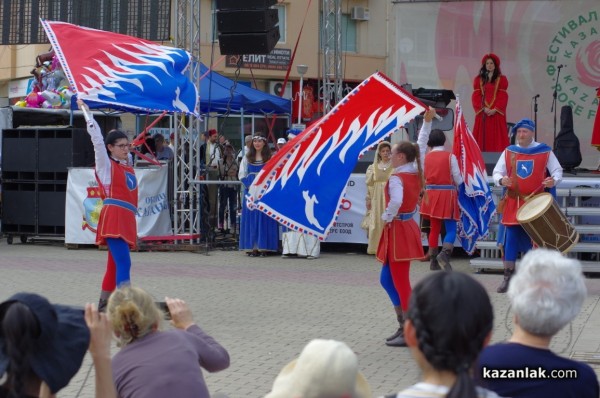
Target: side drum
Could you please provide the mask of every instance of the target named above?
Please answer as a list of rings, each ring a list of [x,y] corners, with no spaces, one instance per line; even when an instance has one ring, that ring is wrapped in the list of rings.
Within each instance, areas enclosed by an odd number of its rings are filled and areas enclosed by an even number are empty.
[[[527,200],[523,206],[517,211],[517,220],[537,246],[547,248],[554,249],[564,253],[568,252],[579,240],[579,234],[561,211],[551,194],[547,193],[541,193]]]

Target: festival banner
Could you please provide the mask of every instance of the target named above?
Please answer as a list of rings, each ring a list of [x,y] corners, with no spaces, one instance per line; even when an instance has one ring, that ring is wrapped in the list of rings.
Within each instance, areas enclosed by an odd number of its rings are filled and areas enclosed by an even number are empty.
[[[96,230],[102,205],[99,188],[92,168],[70,168],[68,173],[65,214],[65,243],[71,244],[95,244]],[[136,168],[135,172],[138,183],[138,210],[136,216],[138,237],[172,235],[171,221],[167,193],[168,167]]]
[[[326,115],[291,141],[268,162],[260,172],[249,189],[248,207],[262,211],[280,223],[296,231],[313,234],[322,240],[326,238],[339,213],[348,180],[359,158],[363,153],[400,128],[426,109],[424,105],[384,75],[378,72],[369,77],[353,90]]]
[[[92,108],[102,106],[133,111],[156,112],[177,112],[198,115],[199,97],[197,89],[190,79],[185,74],[191,63],[191,55],[182,49],[159,45],[149,41],[121,34],[93,29],[56,21],[41,20],[50,42],[74,92]]]
[[[327,237],[326,242],[355,243],[368,244],[367,232],[361,228],[361,223],[366,213],[366,206],[365,199],[367,192],[367,188],[365,180],[366,175],[363,173],[352,173],[347,183],[346,192],[340,206],[340,212]]]
[[[477,240],[485,238],[488,234],[490,221],[496,210],[491,190],[487,181],[487,174],[482,154],[471,132],[466,123],[458,98],[456,99],[453,153],[458,161],[460,172],[465,182],[458,187],[458,199],[460,210],[460,218],[458,224],[458,237],[463,248],[469,254],[473,254]]]

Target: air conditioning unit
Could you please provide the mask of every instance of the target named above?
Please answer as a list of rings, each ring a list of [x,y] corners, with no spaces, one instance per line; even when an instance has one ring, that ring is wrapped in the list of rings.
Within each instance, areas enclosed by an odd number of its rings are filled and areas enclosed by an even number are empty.
[[[270,94],[281,97],[281,94],[284,88],[283,81],[270,81],[269,84],[269,94]],[[282,97],[282,98],[289,99],[293,98],[292,97],[292,82],[288,81],[285,87],[285,91]]]
[[[356,7],[352,7],[351,12],[351,19],[353,20],[368,21],[370,17],[369,13],[369,9],[364,7],[354,6]]]

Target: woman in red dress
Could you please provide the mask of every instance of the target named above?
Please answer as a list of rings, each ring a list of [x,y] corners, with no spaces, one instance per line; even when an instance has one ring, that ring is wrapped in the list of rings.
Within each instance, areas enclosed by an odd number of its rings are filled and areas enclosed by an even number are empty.
[[[501,152],[509,145],[508,132],[506,118],[506,111],[508,100],[508,79],[501,73],[500,66],[500,60],[497,55],[490,53],[485,55],[482,60],[482,65],[478,76],[474,78],[473,86],[472,103],[476,114],[473,134],[482,152]]]

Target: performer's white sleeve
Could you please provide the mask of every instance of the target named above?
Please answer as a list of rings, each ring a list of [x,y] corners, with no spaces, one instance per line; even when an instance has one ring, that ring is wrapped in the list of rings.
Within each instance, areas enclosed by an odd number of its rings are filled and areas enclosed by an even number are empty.
[[[563,176],[563,171],[562,167],[559,162],[554,153],[551,151],[548,159],[547,168],[555,182],[555,186],[559,184],[562,180]]]
[[[421,166],[422,170],[424,167],[424,160],[427,147],[427,144],[431,130],[432,126],[432,122],[428,122],[424,120],[417,139],[417,143],[419,147]]]
[[[493,170],[493,178],[494,184],[498,186],[500,185],[500,181],[503,177],[507,175],[507,171],[505,159],[505,152],[507,151],[503,151],[500,156],[496,165]]]
[[[390,198],[388,205],[384,212],[382,214],[381,219],[386,222],[391,222],[397,214],[400,207],[401,207],[403,200],[403,184],[401,179],[397,176],[392,175],[390,177],[388,186]]]
[[[246,177],[248,173],[247,174],[248,165],[247,158],[248,157],[244,156],[241,161],[238,173],[238,179],[241,180],[245,177]]]
[[[109,158],[100,128],[96,121],[92,118],[87,124],[87,129],[94,147],[95,155],[95,170],[99,180],[105,189],[111,185],[111,167]]]
[[[451,167],[451,171],[453,179],[456,185],[457,186],[463,183],[463,179],[461,174],[456,156],[452,153],[450,159]]]

